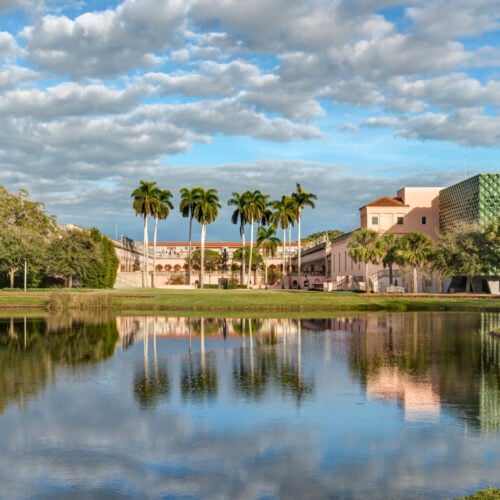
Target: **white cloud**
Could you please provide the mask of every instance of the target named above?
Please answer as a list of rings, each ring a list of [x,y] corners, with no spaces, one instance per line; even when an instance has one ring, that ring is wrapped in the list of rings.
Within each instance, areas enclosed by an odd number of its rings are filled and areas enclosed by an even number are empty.
[[[159,64],[162,59],[154,53],[176,45],[175,38],[184,29],[184,18],[187,4],[181,0],[127,0],[114,10],[107,10],[99,12],[89,12],[77,17],[74,21],[64,16],[45,16],[37,24],[25,28],[20,35],[26,40],[28,58],[45,69],[79,78],[86,76],[110,76],[139,67],[149,67]]]

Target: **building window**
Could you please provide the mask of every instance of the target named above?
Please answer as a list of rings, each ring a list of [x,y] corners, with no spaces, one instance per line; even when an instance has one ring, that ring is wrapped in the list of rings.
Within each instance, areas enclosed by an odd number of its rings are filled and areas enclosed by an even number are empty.
[[[379,221],[379,220],[378,216],[372,216],[371,221],[372,225],[378,225]]]
[[[422,220],[421,218],[422,225],[426,225],[427,219],[426,221],[426,216],[422,216]]]
[[[397,224],[399,225],[403,225],[404,223],[404,217],[397,217]]]

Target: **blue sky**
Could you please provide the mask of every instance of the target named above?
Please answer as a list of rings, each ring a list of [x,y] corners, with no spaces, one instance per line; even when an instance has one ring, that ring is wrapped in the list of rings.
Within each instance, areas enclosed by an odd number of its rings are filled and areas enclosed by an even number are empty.
[[[258,189],[275,200],[294,191],[296,182],[318,196],[316,208],[303,213],[303,234],[329,229],[353,230],[359,223],[358,208],[380,196],[394,195],[401,186],[447,186],[479,172],[499,172],[500,118],[500,0],[413,1],[383,0],[161,0],[88,1],[82,0],[0,0],[0,116],[3,132],[0,137],[0,184],[15,192],[24,188],[62,222],[97,227],[108,235],[142,239],[142,223],[132,212],[130,194],[141,179],[157,181],[160,187],[171,189],[177,209],[181,187],[200,186],[218,189],[222,206],[218,220],[208,228],[207,240],[238,240],[238,228],[230,223],[230,207],[226,206],[232,192]],[[176,209],[160,227],[161,240],[186,240],[188,226]]]

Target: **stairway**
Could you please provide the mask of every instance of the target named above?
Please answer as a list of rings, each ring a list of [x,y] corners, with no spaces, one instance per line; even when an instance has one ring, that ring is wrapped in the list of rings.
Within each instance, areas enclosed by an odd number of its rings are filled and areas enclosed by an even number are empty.
[[[135,272],[119,272],[115,282],[114,289],[121,289],[142,288],[142,274],[139,270]]]

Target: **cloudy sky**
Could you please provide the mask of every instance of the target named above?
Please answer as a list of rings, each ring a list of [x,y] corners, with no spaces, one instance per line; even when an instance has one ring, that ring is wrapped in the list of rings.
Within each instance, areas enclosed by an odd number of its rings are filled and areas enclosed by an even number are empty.
[[[334,228],[349,230],[358,226],[358,208],[381,195],[393,195],[402,186],[447,186],[477,172],[499,172],[500,120],[500,0],[417,0],[410,2],[391,0],[0,0],[0,184],[13,192],[27,188],[33,200],[42,201],[59,222],[97,227],[110,236],[142,238],[141,220],[132,213],[130,193],[143,178],[173,191],[176,210],[160,228],[161,240],[187,240],[187,223],[178,215],[179,188],[199,186],[218,188],[222,206],[218,221],[208,228],[207,240],[238,240],[238,229],[229,222],[231,192],[258,189],[275,199],[292,192],[297,182],[318,196],[316,209],[305,212],[303,234]]]

